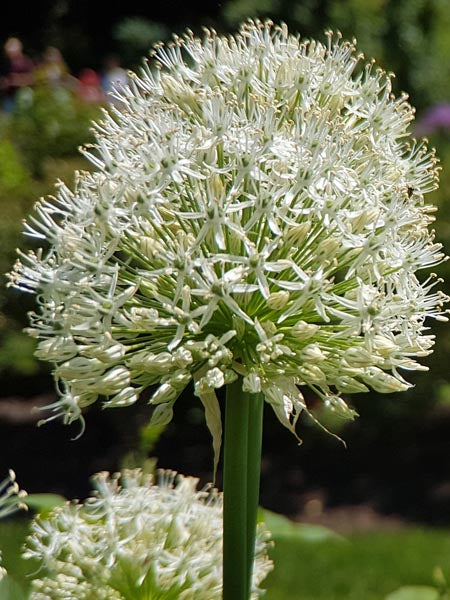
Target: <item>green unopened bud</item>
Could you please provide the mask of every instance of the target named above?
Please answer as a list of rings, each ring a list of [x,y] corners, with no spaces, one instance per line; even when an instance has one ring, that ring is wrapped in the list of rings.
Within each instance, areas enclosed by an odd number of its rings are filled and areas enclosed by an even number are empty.
[[[313,337],[320,329],[318,325],[308,323],[304,321],[300,320],[290,329],[289,333],[299,341],[305,341]]]
[[[371,366],[378,360],[373,354],[366,349],[360,346],[352,347],[345,351],[343,359],[348,366],[365,367]]]
[[[349,222],[350,222],[353,233],[360,233],[369,225],[373,223],[378,219],[379,213],[379,209],[369,209],[361,211],[357,214],[350,218]]]
[[[335,384],[336,388],[341,392],[346,393],[357,393],[368,392],[369,390],[364,384],[349,376],[344,375],[337,378]]]
[[[308,363],[302,366],[299,370],[300,375],[304,380],[306,384],[326,384],[326,377],[323,371],[316,365]]]
[[[132,387],[126,387],[117,394],[103,404],[104,407],[124,407],[129,406],[135,403],[139,399],[138,390]]]
[[[233,329],[235,330],[237,338],[240,339],[244,337],[246,329],[246,325],[245,321],[241,318],[236,316],[237,315],[233,315],[232,318]]]
[[[200,106],[193,88],[184,82],[169,75],[167,73],[161,80],[162,85],[166,97],[183,109],[190,109],[192,112],[197,113],[201,110]]]
[[[341,397],[334,395],[327,395],[324,401],[325,406],[330,408],[331,411],[336,412],[340,416],[349,419],[353,419],[358,414],[352,409],[351,409]]]
[[[376,391],[382,393],[393,393],[407,390],[411,385],[400,381],[398,379],[376,367],[368,367],[364,372],[363,379]]]
[[[273,337],[276,334],[277,330],[276,325],[272,322],[274,321],[267,320],[269,321],[264,321],[260,323],[261,326],[264,331],[269,338]],[[283,335],[284,334],[280,334],[280,338],[278,339],[282,339]]]
[[[118,365],[100,377],[96,379],[92,389],[96,391],[99,394],[106,395],[117,394],[125,388],[129,386],[130,380],[130,373],[127,368]]]
[[[289,292],[285,291],[279,291],[277,292],[271,293],[267,299],[267,304],[270,309],[275,310],[281,310],[285,307],[289,300],[290,296]]]
[[[176,400],[180,392],[174,388],[170,383],[164,383],[157,389],[150,399],[150,404],[160,404],[171,403]]]
[[[145,236],[141,236],[139,240],[140,248],[141,253],[149,259],[153,259],[159,255],[164,249],[161,243],[152,237]]]
[[[328,238],[322,241],[321,241],[317,248],[318,255],[325,257],[323,258],[332,259],[336,256],[337,252],[342,246],[342,240],[333,238]]]
[[[238,379],[238,374],[232,369],[225,369],[224,374],[224,385],[228,385],[234,382]]]
[[[323,353],[318,344],[309,344],[301,351],[300,355],[300,359],[305,362],[312,363],[318,363],[323,361],[326,359],[326,355]]]
[[[382,357],[388,356],[398,350],[398,346],[390,339],[382,335],[378,334],[374,336],[373,343],[374,348]]]
[[[306,239],[311,228],[311,224],[308,220],[306,222],[290,227],[284,240],[286,245],[293,246],[301,246]]]
[[[169,527],[167,533],[167,535],[164,546],[164,549],[170,551],[174,551],[178,548],[188,540],[190,536],[190,532],[184,525],[181,519],[176,514],[172,519]]]

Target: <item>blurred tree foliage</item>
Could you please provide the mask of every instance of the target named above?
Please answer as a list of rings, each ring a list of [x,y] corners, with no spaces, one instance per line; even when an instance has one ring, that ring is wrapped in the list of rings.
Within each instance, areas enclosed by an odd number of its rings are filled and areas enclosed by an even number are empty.
[[[167,27],[161,23],[154,22],[142,17],[127,17],[120,21],[113,29],[113,37],[118,42],[120,51],[124,64],[129,65],[141,65],[142,57],[147,55],[152,45],[168,38],[170,33]]]
[[[19,95],[16,107],[11,117],[0,121],[0,229],[1,250],[0,255],[0,383],[5,376],[11,382],[16,377],[35,375],[48,369],[33,357],[35,342],[21,331],[27,322],[26,312],[34,307],[34,298],[5,288],[7,281],[5,273],[10,270],[16,257],[16,247],[32,247],[31,239],[22,239],[22,221],[29,214],[35,201],[52,191],[57,178],[72,183],[74,168],[87,168],[87,162],[78,155],[78,146],[91,140],[90,125],[93,118],[99,115],[99,107],[82,103],[73,92],[62,88],[54,89],[43,87],[32,89],[26,89]],[[3,390],[9,390],[10,386],[1,385]]]
[[[224,21],[233,29],[246,18],[272,18],[275,22],[284,21],[294,31],[298,32],[304,37],[323,37],[324,29],[340,30],[345,37],[358,39],[358,48],[368,57],[375,57],[378,63],[388,70],[396,73],[399,88],[410,93],[416,106],[421,108],[446,99],[450,89],[450,61],[446,60],[450,54],[450,13],[448,0],[352,0],[230,0],[225,6],[223,12]]]
[[[54,87],[43,86],[34,88],[25,88],[18,96],[15,109],[10,124],[10,136],[20,151],[26,164],[34,177],[42,178],[45,161],[48,157],[57,158],[76,155],[80,145],[92,141],[92,136],[89,130],[92,120],[99,116],[99,106],[81,101],[75,93],[63,87]]]
[[[11,266],[22,228],[22,219],[26,210],[30,207],[32,190],[32,179],[23,162],[18,150],[8,138],[4,137],[0,142],[0,208],[2,216],[0,220],[0,233],[1,247],[0,260],[1,284],[6,283],[3,273]],[[36,363],[32,356],[34,344],[20,332],[20,328],[13,314],[12,306],[8,307],[8,297],[4,285],[0,286],[0,377],[3,372],[12,370],[24,375],[33,374],[37,368]]]

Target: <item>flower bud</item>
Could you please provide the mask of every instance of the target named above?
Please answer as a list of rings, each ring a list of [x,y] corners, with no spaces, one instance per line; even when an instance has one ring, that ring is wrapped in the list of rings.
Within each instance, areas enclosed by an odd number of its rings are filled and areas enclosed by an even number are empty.
[[[92,387],[99,394],[106,395],[117,394],[124,388],[129,386],[130,380],[130,373],[126,367],[118,366],[113,368],[100,377],[96,378],[95,382]]]
[[[305,341],[309,339],[315,335],[319,331],[320,327],[317,325],[308,323],[304,321],[300,320],[290,329],[289,334],[293,336],[300,341]]]
[[[129,386],[124,388],[118,393],[111,398],[102,405],[105,407],[124,407],[129,406],[133,404],[138,400],[139,395],[137,389]]]
[[[293,226],[288,229],[284,239],[285,244],[289,246],[300,246],[304,243],[311,228],[311,224],[308,220],[298,225]]]
[[[273,310],[281,310],[285,307],[289,300],[290,294],[286,291],[279,291],[270,294],[266,301],[269,308]]]
[[[248,392],[253,394],[261,392],[261,379],[259,375],[255,372],[251,372],[247,375],[243,377],[243,386],[242,388],[244,392]]]
[[[357,393],[368,392],[369,390],[364,384],[358,381],[354,378],[346,375],[342,375],[336,379],[335,385],[338,390],[343,393]]]
[[[376,367],[370,367],[364,370],[363,380],[376,391],[382,393],[391,393],[404,391],[408,389],[411,385],[400,381],[396,378]]]
[[[302,362],[313,363],[318,363],[323,361],[326,359],[326,355],[323,353],[318,344],[309,344],[303,348],[300,354],[300,359]]]

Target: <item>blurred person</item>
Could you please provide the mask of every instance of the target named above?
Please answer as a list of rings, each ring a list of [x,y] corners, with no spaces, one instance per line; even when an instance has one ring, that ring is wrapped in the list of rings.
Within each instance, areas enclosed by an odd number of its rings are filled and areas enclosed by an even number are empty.
[[[101,78],[95,70],[91,68],[85,68],[79,73],[78,92],[79,97],[84,101],[90,103],[101,103],[105,101],[103,90],[101,86]]]
[[[0,82],[0,86],[3,93],[3,99],[2,104],[4,112],[11,112],[14,108],[16,94],[20,89],[31,86],[34,80],[34,65],[32,60],[23,53],[23,44],[17,37],[10,37],[4,45],[4,50],[7,60],[6,72]]]
[[[45,49],[42,58],[42,60],[35,70],[35,82],[39,84],[48,85],[52,87],[64,86],[65,87],[72,87],[72,82],[75,78],[70,75],[69,69],[59,49],[55,47],[50,46]]]
[[[115,55],[108,55],[104,61],[105,67],[101,82],[103,91],[108,101],[117,106],[120,106],[121,102],[114,96],[114,92],[117,91],[127,86],[129,82],[129,78],[126,70],[121,66],[120,59]]]

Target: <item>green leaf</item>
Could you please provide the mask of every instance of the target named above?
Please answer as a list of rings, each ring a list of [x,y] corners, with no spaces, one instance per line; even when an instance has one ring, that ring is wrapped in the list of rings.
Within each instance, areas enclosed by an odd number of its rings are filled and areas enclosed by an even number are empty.
[[[58,506],[66,503],[67,501],[64,497],[56,494],[44,493],[39,493],[37,494],[31,494],[24,497],[21,501],[25,504],[31,509],[39,513],[44,514],[49,512]]]
[[[440,596],[439,592],[435,588],[427,586],[405,586],[392,593],[387,596],[384,600],[439,600]]]
[[[205,410],[205,415],[206,423],[212,437],[213,441],[214,464],[213,467],[213,480],[215,481],[218,463],[220,454],[222,439],[222,427],[220,406],[218,400],[214,391],[202,394],[198,394]]]
[[[321,542],[331,540],[337,540],[344,541],[343,537],[323,526],[297,523],[284,516],[265,509],[260,509],[260,521],[264,522],[275,540],[282,538],[296,539],[308,542]]]
[[[28,597],[28,595],[15,580],[8,576],[4,576],[0,581],[0,596],[1,600],[26,600]]]

